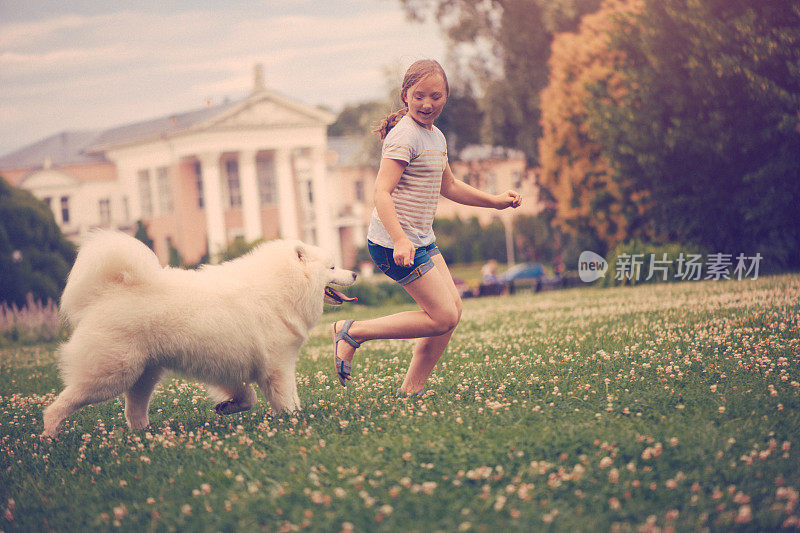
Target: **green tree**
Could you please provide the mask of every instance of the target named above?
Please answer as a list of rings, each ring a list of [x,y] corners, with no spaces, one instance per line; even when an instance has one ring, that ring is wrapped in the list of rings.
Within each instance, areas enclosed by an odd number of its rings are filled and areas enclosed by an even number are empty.
[[[588,248],[602,254],[625,240],[642,232],[643,221],[630,182],[618,176],[603,155],[603,145],[596,141],[588,124],[588,107],[593,97],[588,88],[601,83],[606,93],[618,98],[628,90],[628,83],[617,67],[622,59],[622,54],[611,46],[609,35],[621,21],[632,16],[638,4],[636,0],[607,0],[598,12],[585,16],[577,32],[560,33],[553,41],[550,59],[550,82],[541,95],[543,135],[539,143],[540,174],[538,183],[553,196],[555,208],[551,221],[563,231],[586,244]]]
[[[587,105],[589,127],[616,174],[635,183],[627,197],[637,194],[636,201],[651,226],[648,231],[650,240],[695,243],[710,250],[731,253],[760,251],[773,266],[800,265],[800,227],[797,223],[797,207],[800,203],[800,135],[797,118],[800,107],[800,4],[787,0],[643,0],[641,13],[622,24],[613,33],[612,46],[622,53],[618,66],[629,90],[616,95],[602,81],[593,85]]]
[[[64,288],[69,270],[75,258],[75,246],[63,237],[48,206],[23,189],[12,186],[0,176],[0,301],[21,306],[25,304],[27,294],[31,294],[35,300],[43,301],[50,300],[56,301]]]
[[[467,85],[466,87],[457,86],[452,89],[446,105],[436,124],[446,137],[448,142],[448,153],[457,154],[463,148],[470,144],[477,144],[481,142],[481,133],[483,114],[478,101],[475,97],[471,86]]]
[[[152,250],[154,250],[154,243],[149,235],[147,226],[139,219],[136,223],[136,230],[134,236],[135,238],[143,243]]]
[[[553,208],[546,208],[536,215],[525,215],[514,217],[514,232],[518,255],[517,260],[550,264],[563,257],[565,252],[565,247],[569,244],[569,240],[553,221],[557,211]]]
[[[263,239],[259,239],[252,241],[247,241],[242,237],[237,237],[230,242],[222,253],[221,258],[222,261],[229,261],[235,259],[248,253],[259,245],[264,242]]]
[[[444,30],[452,45],[450,50],[458,62],[467,63],[478,89],[483,115],[483,134],[486,142],[522,149],[533,162],[538,157],[537,143],[541,135],[539,93],[547,84],[548,77],[547,66],[552,38],[559,32],[575,30],[584,14],[596,11],[602,0],[489,0],[482,2],[467,0],[400,0],[411,18],[422,19],[433,14]]]
[[[437,245],[449,262],[454,263],[470,263],[493,259],[504,262],[506,260],[505,231],[502,222],[496,220],[485,226],[481,226],[477,217],[471,217],[465,221],[458,217],[452,219],[438,218],[434,220],[434,230],[437,236]]]
[[[378,101],[371,101],[345,106],[339,114],[335,122],[328,126],[328,135],[333,137],[340,136],[361,136],[370,131],[374,128],[374,124],[382,119],[388,114],[386,102]]]

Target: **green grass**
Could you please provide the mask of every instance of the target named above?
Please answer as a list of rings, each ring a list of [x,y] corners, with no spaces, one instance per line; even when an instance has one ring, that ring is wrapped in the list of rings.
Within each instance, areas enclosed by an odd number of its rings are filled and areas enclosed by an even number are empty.
[[[303,411],[273,418],[262,400],[251,412],[220,418],[200,386],[174,377],[163,382],[152,401],[150,431],[131,432],[125,428],[122,399],[84,409],[69,418],[57,441],[40,440],[42,410],[60,389],[52,345],[4,348],[0,355],[0,531],[106,529],[184,531],[318,530],[485,531],[524,530],[594,531],[658,528],[760,531],[797,526],[800,513],[800,275],[787,275],[735,282],[706,282],[605,289],[589,288],[465,301],[464,316],[449,348],[427,385],[433,396],[397,400],[394,395],[410,358],[411,341],[372,341],[358,351],[351,386],[343,390],[334,379],[330,358],[329,321],[338,316],[361,318],[397,311],[402,308],[350,308],[325,317],[301,355],[298,380]]]

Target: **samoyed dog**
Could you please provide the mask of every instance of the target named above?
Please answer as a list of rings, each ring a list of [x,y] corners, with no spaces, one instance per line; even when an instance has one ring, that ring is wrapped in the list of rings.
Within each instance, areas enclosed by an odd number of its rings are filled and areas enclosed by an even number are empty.
[[[299,410],[295,371],[299,351],[323,312],[323,302],[336,305],[353,300],[328,285],[351,286],[357,274],[334,266],[333,257],[319,248],[298,241],[278,240],[264,243],[243,257],[219,265],[205,266],[196,271],[161,267],[154,253],[141,242],[120,232],[100,231],[92,234],[80,248],[62,297],[60,311],[65,321],[74,329],[70,339],[58,349],[60,372],[65,388],[44,412],[44,436],[55,436],[66,417],[86,405],[105,401],[125,393],[125,419],[132,430],[148,427],[148,409],[152,393],[165,371],[171,370],[207,384],[218,414],[231,414],[251,408],[258,401],[251,383],[257,384],[275,412]]]

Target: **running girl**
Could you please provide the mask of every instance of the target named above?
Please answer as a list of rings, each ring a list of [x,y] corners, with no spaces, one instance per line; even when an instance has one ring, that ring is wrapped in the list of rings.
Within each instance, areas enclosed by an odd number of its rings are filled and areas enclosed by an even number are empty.
[[[383,139],[382,156],[374,191],[375,206],[367,236],[369,252],[379,269],[402,286],[419,305],[420,309],[363,321],[343,320],[333,324],[334,364],[340,382],[344,387],[351,378],[351,362],[357,349],[366,341],[375,339],[418,338],[409,367],[398,393],[402,395],[419,394],[446,347],[461,317],[461,299],[444,259],[436,246],[432,226],[439,195],[461,204],[499,209],[519,206],[523,197],[515,191],[494,195],[480,191],[455,178],[448,163],[445,137],[433,123],[441,113],[449,95],[447,77],[440,64],[432,60],[420,60],[411,65],[405,75],[400,92],[405,108],[388,116],[375,131]]]

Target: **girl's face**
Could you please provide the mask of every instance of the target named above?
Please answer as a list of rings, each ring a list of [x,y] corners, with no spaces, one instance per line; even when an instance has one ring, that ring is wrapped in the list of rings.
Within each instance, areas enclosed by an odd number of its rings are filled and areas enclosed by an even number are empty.
[[[445,83],[442,77],[436,73],[425,77],[407,90],[404,97],[408,106],[410,116],[419,124],[431,131],[434,120],[440,115],[447,100],[447,91]]]

